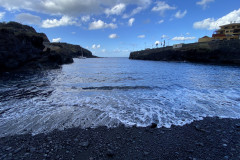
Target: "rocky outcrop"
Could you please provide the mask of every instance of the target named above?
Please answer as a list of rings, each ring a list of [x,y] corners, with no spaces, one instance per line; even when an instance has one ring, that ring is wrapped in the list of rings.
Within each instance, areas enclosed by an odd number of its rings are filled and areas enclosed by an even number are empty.
[[[235,64],[240,65],[240,40],[231,40],[227,41],[216,41],[197,43],[187,44],[183,44],[181,48],[166,47],[146,50],[138,51],[130,53],[130,59],[148,60],[165,61],[186,61],[193,62],[208,63],[229,64]]]
[[[25,35],[31,37],[31,36],[42,37],[44,42],[50,42],[47,36],[45,35],[47,34],[41,33],[37,33],[35,29],[32,27],[27,25],[23,25],[19,23],[15,22],[9,22],[7,23],[0,23],[0,29],[4,29],[14,33],[14,35],[18,36],[20,34]]]
[[[86,57],[89,58],[93,58],[97,57],[95,55],[94,57],[90,51],[86,49],[81,47],[82,46],[76,45],[65,43],[44,43],[45,47],[46,47],[45,50],[48,48],[52,51],[53,51],[62,55],[69,55],[74,58],[76,58],[80,56]]]
[[[0,71],[11,70],[19,67],[24,65],[27,62],[37,59],[41,56],[42,51],[44,48],[43,42],[43,38],[35,35],[29,36],[23,33],[21,35],[20,33],[16,35],[12,30],[2,29],[0,29]]]
[[[94,57],[91,52],[77,45],[73,45],[65,43],[50,43],[47,37],[44,33],[37,33],[34,28],[14,22],[7,23],[0,23],[0,72],[16,70],[26,70],[30,69],[37,70],[47,69],[58,68],[63,64],[73,63],[73,58],[77,57],[82,55],[86,57]]]

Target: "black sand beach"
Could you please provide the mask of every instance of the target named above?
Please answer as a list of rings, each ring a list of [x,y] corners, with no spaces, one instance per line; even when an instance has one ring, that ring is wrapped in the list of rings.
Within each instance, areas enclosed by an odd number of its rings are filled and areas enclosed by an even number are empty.
[[[4,137],[0,139],[0,159],[4,160],[13,159],[22,159],[26,160],[43,159],[76,159],[80,160],[109,159],[117,159],[121,160],[128,159],[162,159],[166,160],[183,159],[195,160],[206,159],[212,160],[229,159],[235,160],[240,159],[240,119],[221,119],[216,117],[214,118],[205,118],[204,120],[198,121],[182,126],[173,126],[170,128],[162,128],[158,129],[153,127],[140,128],[136,127],[128,128],[121,126],[115,128],[109,129],[105,127],[101,127],[94,129],[86,129],[74,128],[61,131],[56,130],[46,135],[44,134],[40,134],[35,136],[29,135],[20,135],[8,137]]]

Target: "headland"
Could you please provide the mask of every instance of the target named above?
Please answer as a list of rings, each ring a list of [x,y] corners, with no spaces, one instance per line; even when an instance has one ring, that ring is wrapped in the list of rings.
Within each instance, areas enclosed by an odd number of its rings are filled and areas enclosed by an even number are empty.
[[[0,72],[12,71],[19,70],[39,70],[60,68],[62,64],[66,64],[73,63],[73,58],[76,58],[82,56],[89,58],[93,58],[94,57],[90,51],[78,45],[74,45],[66,43],[51,43],[45,33],[37,33],[35,29],[32,27],[15,22],[9,22],[7,23],[0,23]]]
[[[129,58],[131,59],[144,60],[167,61],[184,61],[191,62],[210,63],[225,64],[229,64],[240,65],[240,40],[220,40],[216,41],[202,42],[187,44],[182,44],[160,48],[151,49],[147,49],[139,51],[131,52]]]

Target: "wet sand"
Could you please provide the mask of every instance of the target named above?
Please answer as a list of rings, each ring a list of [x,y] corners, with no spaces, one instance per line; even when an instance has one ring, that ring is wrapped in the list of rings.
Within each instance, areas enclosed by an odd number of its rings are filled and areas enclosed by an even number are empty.
[[[235,160],[240,159],[240,119],[220,119],[216,117],[214,118],[205,118],[204,120],[198,121],[182,126],[173,126],[170,128],[154,128],[155,126],[151,126],[142,128],[136,127],[129,128],[122,126],[115,128],[109,129],[105,127],[101,127],[93,129],[88,129],[74,128],[61,131],[55,130],[48,134],[41,134],[33,136],[29,134],[0,138],[0,160],[15,159],[33,160],[36,159],[76,159],[80,160],[109,159],[117,159],[122,160],[135,159],[155,159],[172,160],[177,159],[181,160],[185,159],[194,160],[207,159],[211,160],[230,159]]]

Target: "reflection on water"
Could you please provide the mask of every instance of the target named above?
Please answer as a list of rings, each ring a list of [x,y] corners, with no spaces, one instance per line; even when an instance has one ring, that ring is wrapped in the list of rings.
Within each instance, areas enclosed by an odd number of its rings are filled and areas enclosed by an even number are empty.
[[[240,68],[231,66],[219,66],[183,63],[176,63],[128,60],[127,58],[102,58],[100,59],[75,59],[75,63],[70,65],[64,65],[62,69],[45,71],[38,73],[5,73],[0,75],[0,136],[5,136],[11,134],[33,133],[34,134],[50,131],[54,129],[61,129],[79,126],[83,128],[90,127],[95,127],[104,125],[111,127],[117,126],[121,123],[128,125],[147,126],[153,122],[158,123],[158,127],[164,126],[169,127],[173,124],[178,125],[182,125],[207,116],[216,116],[223,117],[240,118]]]

